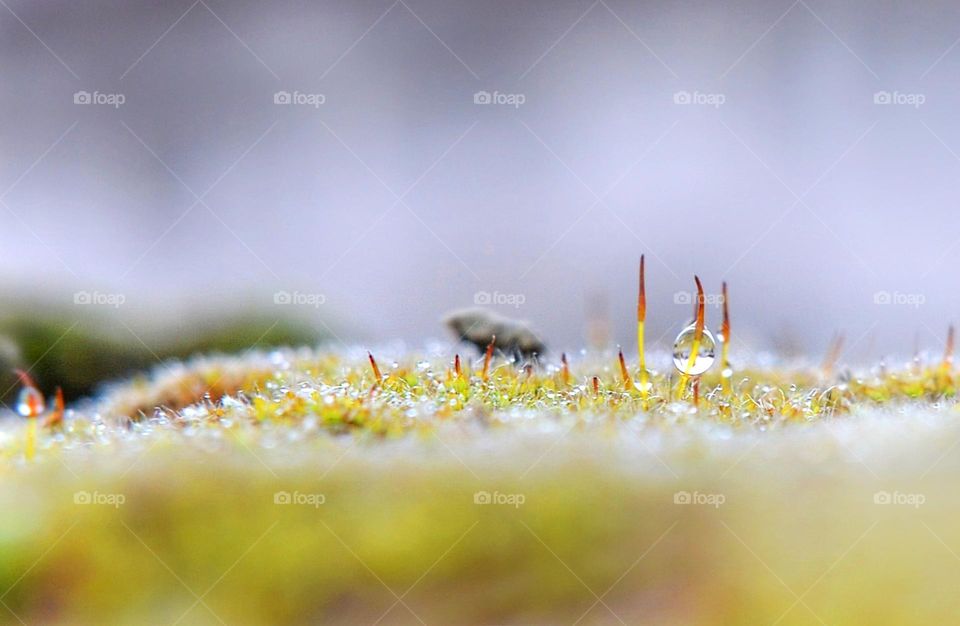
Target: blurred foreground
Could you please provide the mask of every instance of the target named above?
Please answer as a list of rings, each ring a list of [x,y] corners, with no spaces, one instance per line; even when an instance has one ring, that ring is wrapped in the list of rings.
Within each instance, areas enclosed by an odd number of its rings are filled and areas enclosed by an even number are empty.
[[[908,418],[877,415],[768,433],[685,426],[670,428],[604,423],[566,434],[565,425],[549,420],[517,437],[459,425],[416,440],[385,443],[319,435],[309,427],[241,426],[180,435],[157,425],[134,431],[123,445],[96,443],[29,468],[9,469],[0,487],[0,502],[9,513],[0,522],[3,561],[0,571],[4,605],[26,623],[375,623],[562,623],[755,624],[759,623],[902,624],[948,623],[960,608],[955,591],[960,580],[956,454],[935,462],[960,435],[952,416],[929,414]],[[924,502],[916,506],[905,494],[920,488]]]

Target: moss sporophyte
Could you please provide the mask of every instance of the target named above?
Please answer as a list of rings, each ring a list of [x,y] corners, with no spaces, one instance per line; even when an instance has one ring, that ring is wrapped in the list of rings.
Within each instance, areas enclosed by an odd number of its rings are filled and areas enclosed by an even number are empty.
[[[262,423],[294,424],[309,419],[334,432],[364,432],[379,436],[398,436],[449,421],[484,415],[490,423],[510,423],[513,416],[524,414],[562,414],[585,420],[684,417],[743,425],[809,421],[850,412],[855,407],[922,400],[940,402],[953,397],[958,383],[954,366],[954,330],[950,328],[942,358],[929,362],[918,356],[902,369],[884,365],[858,373],[841,367],[842,335],[834,337],[820,366],[757,366],[746,363],[734,370],[728,285],[722,284],[722,320],[716,335],[707,327],[707,300],[700,277],[694,277],[696,295],[694,319],[680,330],[668,354],[644,344],[648,310],[645,257],[640,257],[637,288],[637,362],[632,364],[622,350],[568,353],[552,358],[528,325],[473,311],[450,322],[458,336],[481,349],[477,361],[456,354],[426,358],[412,353],[395,355],[384,361],[368,351],[361,362],[351,351],[293,349],[250,353],[243,356],[197,356],[176,368],[162,367],[130,384],[120,384],[65,415],[62,394],[57,390],[50,412],[43,393],[27,372],[17,372],[20,388],[16,409],[27,420],[19,457],[33,459],[39,451],[69,443],[74,420],[102,419],[105,424],[129,424],[159,412],[175,427],[198,417],[215,424]],[[507,333],[506,344],[494,330]]]

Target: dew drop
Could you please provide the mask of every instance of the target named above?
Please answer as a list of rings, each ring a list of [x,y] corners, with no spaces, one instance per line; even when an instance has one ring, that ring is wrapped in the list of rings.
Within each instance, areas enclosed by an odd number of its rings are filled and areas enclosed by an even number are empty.
[[[30,418],[35,418],[44,412],[45,408],[45,401],[41,392],[33,386],[25,386],[19,393],[17,403],[17,412],[22,416]]]
[[[697,354],[691,364],[690,359],[696,333],[696,325],[690,325],[682,330],[676,338],[673,349],[673,359],[676,369],[680,372],[692,376],[699,376],[711,367],[715,359],[716,342],[711,332],[704,327]]]
[[[691,415],[696,413],[696,407],[687,402],[681,401],[670,402],[666,407],[666,410],[673,415]]]
[[[220,404],[222,408],[236,410],[244,408],[244,404],[239,399],[228,395],[224,395],[221,399]]]

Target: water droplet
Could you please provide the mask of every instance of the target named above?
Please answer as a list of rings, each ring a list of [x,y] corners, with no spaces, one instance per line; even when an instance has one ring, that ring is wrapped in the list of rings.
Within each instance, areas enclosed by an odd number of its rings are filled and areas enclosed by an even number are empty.
[[[711,332],[704,328],[697,353],[691,364],[691,354],[696,333],[695,325],[690,325],[682,330],[676,338],[673,349],[673,359],[676,369],[680,372],[692,376],[699,376],[711,367],[715,359],[716,342]]]
[[[45,400],[41,392],[33,386],[25,386],[19,393],[17,403],[17,412],[22,416],[30,418],[35,418],[44,412],[45,408]]]
[[[666,407],[666,410],[670,413],[676,415],[690,415],[695,414],[697,409],[690,403],[682,401],[677,401],[669,403]]]
[[[221,399],[220,403],[222,408],[229,409],[233,409],[235,410],[244,408],[244,404],[237,398],[228,395],[224,395]]]

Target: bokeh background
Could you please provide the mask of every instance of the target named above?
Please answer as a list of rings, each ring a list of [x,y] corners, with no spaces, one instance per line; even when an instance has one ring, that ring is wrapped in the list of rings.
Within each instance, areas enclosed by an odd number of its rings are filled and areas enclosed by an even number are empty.
[[[631,343],[637,260],[647,253],[651,335],[668,343],[690,311],[685,299],[698,272],[712,293],[729,280],[735,329],[749,345],[821,354],[834,331],[846,334],[849,360],[911,353],[916,343],[939,347],[958,311],[952,271],[960,260],[959,188],[960,6],[955,3],[784,2],[456,2],[433,0],[330,2],[1,0],[0,39],[4,83],[0,93],[1,280],[10,306],[101,316],[129,342],[163,328],[190,329],[196,316],[233,312],[308,319],[347,343],[404,340],[415,345],[444,334],[439,317],[488,291],[495,310],[531,320],[553,347],[570,349],[586,343],[589,317],[609,315],[611,342]],[[93,305],[74,304],[77,292],[90,292]],[[274,304],[277,291],[291,294],[291,304]]]

